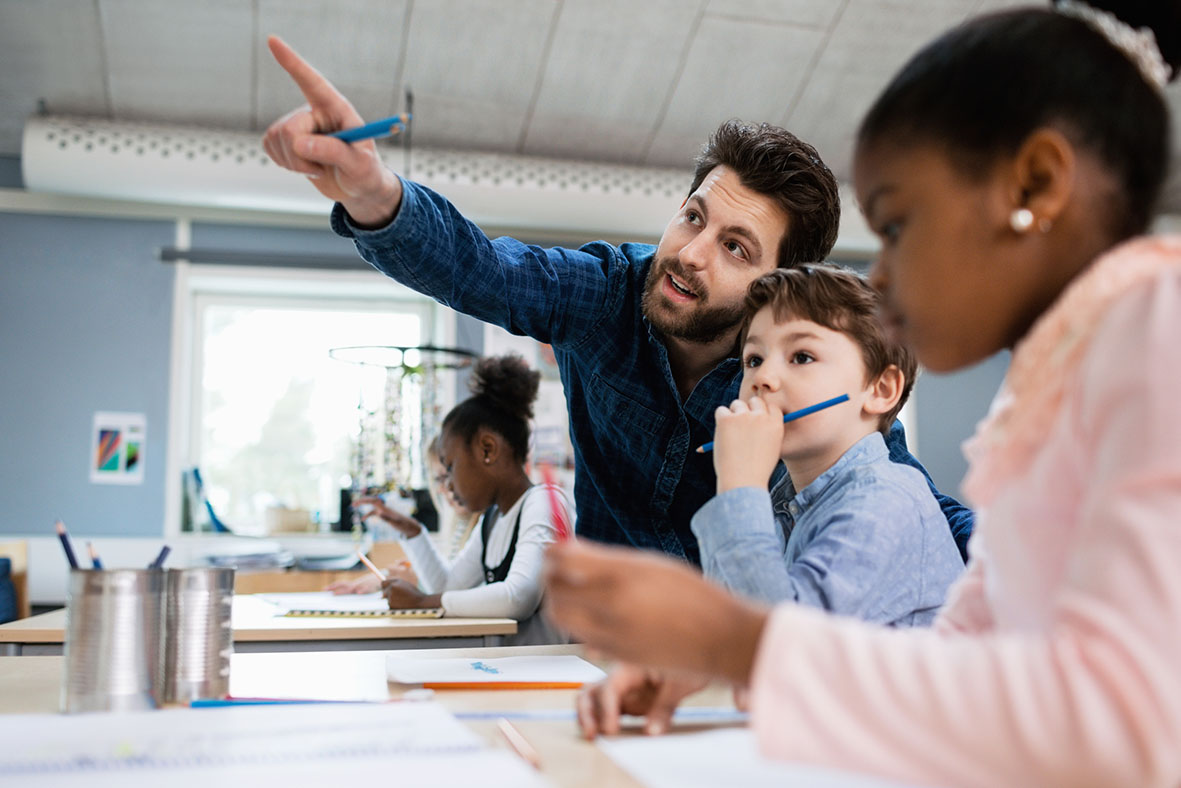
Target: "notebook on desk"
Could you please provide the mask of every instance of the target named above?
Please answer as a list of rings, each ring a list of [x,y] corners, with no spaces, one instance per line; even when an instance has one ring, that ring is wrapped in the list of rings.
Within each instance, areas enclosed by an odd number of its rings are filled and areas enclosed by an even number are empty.
[[[283,615],[287,617],[310,617],[385,618],[441,618],[445,615],[443,608],[423,608],[421,609],[395,609],[350,611],[307,609],[294,609],[286,611]]]
[[[330,592],[257,593],[254,597],[270,604],[276,609],[276,615],[288,617],[435,618],[441,618],[444,614],[443,608],[407,609],[389,609],[384,597],[380,592],[368,594],[336,595]]]

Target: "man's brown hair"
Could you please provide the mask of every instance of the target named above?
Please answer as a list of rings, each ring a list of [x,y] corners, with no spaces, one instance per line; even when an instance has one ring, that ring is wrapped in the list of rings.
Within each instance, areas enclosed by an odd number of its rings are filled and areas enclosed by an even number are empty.
[[[712,170],[718,166],[726,166],[737,174],[742,184],[753,191],[772,198],[788,215],[788,226],[778,250],[778,266],[785,267],[826,258],[836,241],[840,215],[840,199],[836,179],[812,146],[785,130],[767,123],[751,124],[732,119],[725,122],[714,132],[697,157],[694,179],[688,195],[693,194]]]
[[[880,296],[857,272],[835,265],[819,263],[777,269],[755,280],[748,289],[744,304],[745,322],[739,342],[744,345],[751,320],[764,307],[770,306],[775,322],[783,322],[792,318],[807,320],[846,335],[860,347],[866,371],[866,382],[874,380],[891,365],[897,366],[904,376],[902,393],[895,407],[880,417],[878,430],[886,435],[912,390],[918,364],[910,350],[887,337],[879,316]]]

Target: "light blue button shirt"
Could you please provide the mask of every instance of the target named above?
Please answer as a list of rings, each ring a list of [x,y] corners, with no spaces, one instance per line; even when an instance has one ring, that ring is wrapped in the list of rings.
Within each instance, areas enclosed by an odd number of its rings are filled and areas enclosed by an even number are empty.
[[[943,603],[948,587],[963,570],[963,563],[945,519],[921,472],[890,460],[882,434],[875,432],[858,441],[830,468],[797,494],[788,474],[769,492],[755,487],[736,488],[714,497],[693,516],[691,527],[699,542],[704,574],[733,591],[766,602],[792,601],[891,626],[929,625]]]

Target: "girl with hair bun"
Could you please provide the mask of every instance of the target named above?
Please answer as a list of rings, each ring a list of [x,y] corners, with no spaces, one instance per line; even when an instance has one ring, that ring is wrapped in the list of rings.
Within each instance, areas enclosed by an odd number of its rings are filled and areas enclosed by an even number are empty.
[[[753,730],[763,752],[777,757],[884,776],[905,784],[960,786],[1181,786],[1181,540],[1181,236],[1146,236],[1168,167],[1169,117],[1162,90],[1181,62],[1181,1],[1060,0],[1052,8],[1011,10],[970,20],[925,47],[894,78],[869,111],[857,137],[853,176],[860,205],[883,245],[870,280],[883,293],[885,320],[933,371],[958,370],[1008,347],[1013,353],[1006,380],[967,450],[971,465],[963,488],[977,515],[967,568],[930,632],[889,631],[790,604],[770,610],[731,597],[681,567],[582,543],[551,547],[547,590],[551,615],[587,644],[652,668],[713,674],[750,688]],[[605,690],[595,688],[580,698],[579,719],[588,735],[603,729]],[[629,713],[660,713],[661,685],[671,673],[655,672]]]
[[[484,513],[452,564],[441,555],[420,524],[383,505],[379,497],[362,500],[375,508],[372,512],[392,525],[403,538],[403,546],[422,587],[394,578],[381,585],[391,609],[442,607],[447,616],[515,618],[520,625],[511,645],[561,642],[561,638],[539,613],[542,594],[540,576],[545,548],[557,537],[551,522],[550,500],[542,485],[534,485],[526,473],[533,403],[538,395],[540,373],[530,369],[518,355],[483,358],[474,367],[470,384],[473,395],[452,409],[444,419],[438,445],[438,456],[449,477],[450,488],[458,502],[469,510]],[[563,490],[557,491],[572,523],[573,507]]]

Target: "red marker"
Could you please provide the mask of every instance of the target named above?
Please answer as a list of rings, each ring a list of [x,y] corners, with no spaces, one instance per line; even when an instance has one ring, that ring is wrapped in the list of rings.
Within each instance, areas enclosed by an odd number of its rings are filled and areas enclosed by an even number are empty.
[[[557,538],[560,543],[568,540],[572,537],[571,529],[566,516],[566,510],[559,500],[557,488],[550,465],[542,462],[539,466],[548,493],[551,512],[552,523],[557,533]]]

